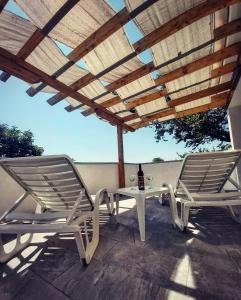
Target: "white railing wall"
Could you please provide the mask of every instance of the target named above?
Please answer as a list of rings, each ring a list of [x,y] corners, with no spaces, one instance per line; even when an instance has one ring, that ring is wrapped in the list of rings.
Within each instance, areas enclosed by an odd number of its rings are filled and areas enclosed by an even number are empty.
[[[76,163],[76,166],[88,188],[90,194],[95,194],[101,188],[105,187],[110,192],[114,192],[118,187],[118,167],[117,163]],[[152,185],[159,186],[166,182],[175,185],[180,171],[181,161],[167,161],[169,162],[155,163],[149,163],[141,164],[145,175],[151,174],[153,177]],[[2,169],[0,167],[0,214],[2,214],[23,192],[22,188]],[[138,170],[138,164],[125,164],[126,182],[126,186],[137,185],[136,181],[132,184],[129,180],[130,176],[136,174]],[[35,207],[33,200],[28,198],[23,203],[20,209],[27,212],[34,211]]]
[[[116,163],[76,163],[76,165],[91,194],[95,194],[100,188],[105,187],[111,192],[115,191],[118,187],[118,167]],[[178,175],[180,169],[181,161],[169,161],[171,162],[155,163],[146,163],[141,165],[145,175],[151,174],[154,178],[151,184],[154,185],[162,185],[165,181],[175,185]],[[129,179],[131,175],[136,175],[138,170],[138,164],[125,164],[125,176],[126,186],[135,185],[137,184],[137,182],[131,183]]]

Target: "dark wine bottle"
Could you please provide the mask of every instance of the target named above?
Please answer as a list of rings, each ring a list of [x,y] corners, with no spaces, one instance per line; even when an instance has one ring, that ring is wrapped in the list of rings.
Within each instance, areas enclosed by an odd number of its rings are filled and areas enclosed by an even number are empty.
[[[144,173],[142,169],[141,164],[139,164],[139,170],[137,174],[138,178],[138,186],[139,190],[145,190],[144,179]]]

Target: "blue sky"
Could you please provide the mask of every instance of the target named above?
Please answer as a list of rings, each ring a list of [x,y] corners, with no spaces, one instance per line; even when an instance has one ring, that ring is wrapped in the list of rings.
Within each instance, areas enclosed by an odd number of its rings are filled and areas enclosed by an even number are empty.
[[[45,149],[44,154],[66,154],[78,161],[98,161],[102,162],[107,161],[117,161],[118,157],[117,150],[117,141],[116,128],[105,122],[101,121],[94,116],[86,117],[82,116],[78,110],[71,113],[64,111],[67,102],[63,101],[53,107],[47,104],[48,94],[40,93],[31,98],[25,93],[29,86],[24,82],[18,79],[12,77],[5,83],[0,82],[0,97],[1,101],[0,122],[13,126],[17,126],[22,130],[26,130],[30,129],[33,133],[35,138],[35,143]],[[133,133],[124,134],[124,154],[126,162],[146,162],[150,161],[155,157],[160,157],[166,160],[178,159],[177,152],[181,153],[186,152],[183,143],[176,144],[175,140],[169,137],[168,142],[162,142],[156,143],[154,137],[154,128],[142,128]],[[141,38],[141,35],[131,21],[126,26],[126,31],[132,43]],[[117,10],[123,8],[123,2],[120,0],[110,0],[111,5]],[[18,14],[22,14],[20,11],[11,0],[6,8]],[[147,50],[141,57],[143,61],[148,62],[151,57]]]

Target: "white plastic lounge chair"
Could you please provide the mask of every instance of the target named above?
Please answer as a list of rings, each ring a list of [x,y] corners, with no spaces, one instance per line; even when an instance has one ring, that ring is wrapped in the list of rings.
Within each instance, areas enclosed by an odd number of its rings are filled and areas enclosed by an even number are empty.
[[[106,189],[100,189],[96,195],[95,202],[93,202],[81,177],[69,156],[62,155],[60,156],[50,156],[4,159],[0,160],[0,166],[14,179],[20,184],[25,191],[23,195],[0,217],[0,262],[5,262],[18,252],[28,245],[32,238],[32,233],[46,233],[51,232],[62,233],[66,232],[74,234],[80,258],[89,263],[97,247],[99,240],[99,205],[105,201],[110,214],[110,208],[109,201]],[[25,213],[13,212],[29,194],[36,201],[39,213]],[[8,254],[4,249],[2,238],[2,234],[17,234],[17,239],[15,248]],[[25,242],[21,244],[21,234],[30,233],[29,239]]]
[[[170,205],[174,227],[177,225],[181,230],[185,231],[188,224],[189,212],[190,207],[213,206],[224,206],[229,208],[232,216],[238,221],[240,221],[236,215],[233,206],[241,205],[241,186],[230,177],[240,158],[241,154],[240,149],[235,151],[229,151],[191,154],[186,156],[183,162],[179,178],[174,190],[169,183],[170,199]],[[222,189],[228,180],[236,189],[234,192],[226,192]],[[178,216],[177,203],[177,198],[181,203],[181,217]]]

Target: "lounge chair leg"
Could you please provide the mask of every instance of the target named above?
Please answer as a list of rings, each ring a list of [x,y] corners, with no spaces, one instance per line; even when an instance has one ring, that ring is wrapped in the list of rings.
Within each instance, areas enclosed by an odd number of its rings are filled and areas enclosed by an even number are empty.
[[[80,258],[81,259],[87,260],[86,259],[86,257],[84,245],[81,232],[75,232],[74,234],[77,247]]]
[[[29,234],[29,235],[28,239],[24,242],[22,244],[21,239],[21,234],[17,234],[16,243],[14,247],[10,252],[6,252],[4,248],[4,246],[2,240],[2,235],[0,235],[0,263],[4,263],[10,259],[19,252],[28,246],[32,239],[33,235],[34,234]],[[14,243],[14,241],[13,241],[9,243]]]
[[[185,232],[188,225],[189,215],[190,207],[184,205],[186,204],[183,204],[183,205],[182,210],[182,214],[183,220],[182,218],[183,222],[183,232],[185,229]]]
[[[177,203],[173,189],[171,185],[169,184],[168,183],[168,187],[170,195],[169,199],[169,203],[171,210],[173,226],[175,228],[177,225],[182,231],[183,229],[183,227],[182,220],[179,218],[177,208]]]

